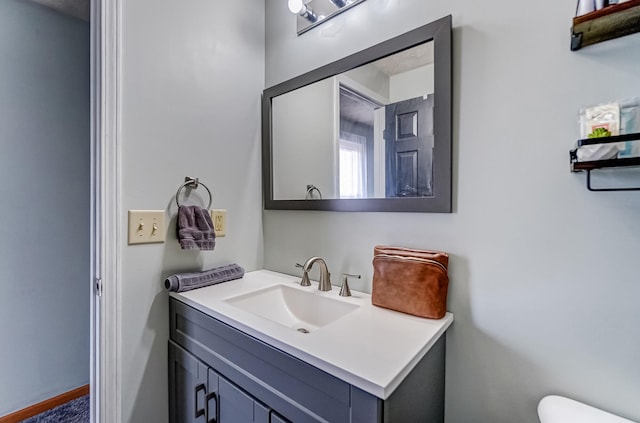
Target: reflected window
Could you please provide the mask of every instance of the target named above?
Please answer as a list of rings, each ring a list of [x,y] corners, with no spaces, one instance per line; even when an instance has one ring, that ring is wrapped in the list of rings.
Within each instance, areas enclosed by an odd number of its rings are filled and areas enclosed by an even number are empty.
[[[341,131],[339,151],[340,198],[366,198],[367,177],[366,172],[367,167],[366,150],[366,137]]]

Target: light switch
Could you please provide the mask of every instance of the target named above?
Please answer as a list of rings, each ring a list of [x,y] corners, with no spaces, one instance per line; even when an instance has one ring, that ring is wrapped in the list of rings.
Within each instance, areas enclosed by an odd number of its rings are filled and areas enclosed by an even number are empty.
[[[210,212],[212,221],[214,226],[214,229],[216,237],[226,237],[226,209],[212,209]]]
[[[165,226],[165,211],[161,210],[128,210],[129,229],[128,244],[160,243],[165,242],[166,231]]]

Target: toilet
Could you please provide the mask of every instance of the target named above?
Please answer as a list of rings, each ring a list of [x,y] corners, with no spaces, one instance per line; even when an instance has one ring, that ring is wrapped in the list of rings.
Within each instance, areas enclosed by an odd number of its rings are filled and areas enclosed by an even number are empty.
[[[632,421],[612,414],[596,408],[565,397],[554,395],[550,395],[541,399],[538,405],[538,414],[541,423],[572,423],[576,422],[585,423],[637,423]]]

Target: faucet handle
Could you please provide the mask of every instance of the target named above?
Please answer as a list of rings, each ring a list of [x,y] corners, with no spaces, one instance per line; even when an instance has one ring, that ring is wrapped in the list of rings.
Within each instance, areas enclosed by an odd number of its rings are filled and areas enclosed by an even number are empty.
[[[305,269],[304,271],[304,266],[299,263],[295,263],[295,267],[303,269],[303,273],[301,282],[300,283],[301,286],[311,286],[311,283],[309,278],[308,273]]]
[[[341,289],[339,295],[345,297],[351,296],[351,293],[348,284],[348,277],[353,277],[359,279],[361,278],[361,275],[343,273],[343,281]]]

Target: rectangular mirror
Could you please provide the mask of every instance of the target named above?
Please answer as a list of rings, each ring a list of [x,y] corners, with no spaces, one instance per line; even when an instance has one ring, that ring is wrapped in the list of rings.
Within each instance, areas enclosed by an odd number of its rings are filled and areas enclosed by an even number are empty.
[[[451,16],[439,20],[268,89],[263,92],[263,178],[266,209],[356,211],[451,212]]]

